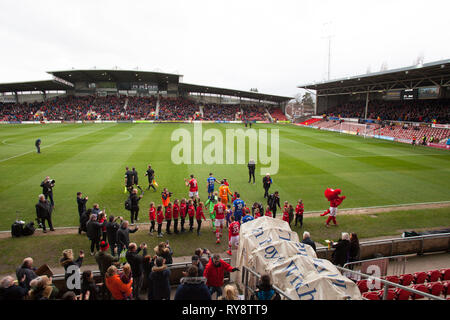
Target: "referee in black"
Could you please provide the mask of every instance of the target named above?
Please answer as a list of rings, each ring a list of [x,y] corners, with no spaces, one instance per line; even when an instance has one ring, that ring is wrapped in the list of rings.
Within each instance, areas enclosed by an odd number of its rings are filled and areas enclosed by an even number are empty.
[[[36,150],[37,148],[37,153],[40,153],[40,148],[41,140],[39,137],[35,142]]]
[[[151,186],[155,192],[157,190],[153,184],[154,176],[154,171],[151,166],[152,165],[148,165],[148,168],[145,174],[148,178],[149,185],[147,189],[148,190],[149,190]]]
[[[248,183],[251,183],[251,179],[253,176],[253,184],[255,184],[255,169],[256,165],[254,160],[252,159],[251,158],[248,164],[249,174],[249,179]]]
[[[140,190],[142,194],[144,193],[143,189],[139,186],[138,181],[138,173],[135,168],[135,167],[132,168],[133,178],[133,184],[137,186],[136,187]]]

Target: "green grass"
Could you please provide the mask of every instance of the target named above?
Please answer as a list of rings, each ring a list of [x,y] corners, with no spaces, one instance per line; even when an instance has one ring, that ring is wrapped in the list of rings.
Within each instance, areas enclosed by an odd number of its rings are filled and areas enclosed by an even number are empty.
[[[399,211],[367,215],[338,215],[339,227],[324,228],[325,217],[316,217],[304,218],[304,228],[292,226],[293,231],[298,232],[300,239],[304,230],[309,231],[313,240],[324,244],[325,239],[337,240],[342,232],[356,232],[361,239],[383,236],[398,236],[404,231],[418,230],[424,228],[448,227],[448,223],[450,219],[450,208],[443,208],[439,209]],[[85,235],[72,234],[68,235],[54,235],[48,234],[43,236],[20,238],[12,238],[0,239],[0,274],[4,274],[14,272],[15,268],[19,266],[24,257],[30,256],[34,258],[36,267],[46,263],[51,267],[59,267],[59,259],[63,250],[71,247],[76,253],[83,249],[86,254],[84,265],[95,265],[95,259],[89,255],[89,250],[90,243]],[[176,235],[172,234],[163,238],[147,235],[147,227],[142,226],[139,232],[130,235],[130,240],[139,244],[143,242],[147,243],[149,254],[154,254],[153,248],[161,241],[169,240],[175,256],[191,256],[196,247],[207,248],[214,253],[224,254],[227,249],[227,244],[225,238],[220,245],[215,244],[215,237],[209,228],[202,228],[201,236],[197,236],[195,232]]]
[[[89,196],[89,206],[96,202],[107,208],[109,214],[129,216],[122,206],[126,196],[123,192],[123,178],[126,165],[136,167],[140,175],[140,182],[143,187],[148,186],[144,173],[148,164],[153,164],[160,187],[168,187],[174,194],[174,198],[187,197],[187,191],[183,179],[193,172],[199,180],[201,198],[206,199],[206,178],[211,171],[219,178],[225,177],[229,179],[232,191],[238,191],[245,202],[264,201],[260,172],[257,168],[257,185],[249,184],[246,164],[234,165],[174,165],[171,161],[171,150],[178,142],[171,142],[171,134],[177,127],[193,131],[193,126],[189,124],[62,124],[57,125],[5,125],[0,127],[0,204],[0,230],[9,230],[18,210],[20,218],[29,221],[35,218],[34,206],[41,191],[40,183],[47,175],[56,180],[54,195],[56,206],[53,216],[54,226],[76,226],[78,222],[76,192],[80,191]],[[348,208],[450,200],[450,152],[447,151],[321,131],[287,125],[256,125],[255,128],[280,129],[280,161],[278,173],[273,176],[274,184],[271,191],[279,190],[282,201],[296,202],[299,198],[303,199],[306,211],[324,210],[329,206],[323,194],[326,187],[340,187],[347,198],[340,208]],[[147,192],[141,202],[141,217],[146,215],[150,201],[160,202],[160,189],[157,193]],[[243,125],[225,124],[205,124],[202,129],[217,128],[225,135],[225,130],[231,128],[243,128]],[[38,137],[42,139],[42,154],[35,154],[34,142]]]

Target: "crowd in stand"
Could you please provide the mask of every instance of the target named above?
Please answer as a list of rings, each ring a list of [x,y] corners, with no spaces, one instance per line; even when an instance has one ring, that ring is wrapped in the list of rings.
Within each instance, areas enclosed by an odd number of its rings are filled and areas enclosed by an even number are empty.
[[[434,122],[441,123],[450,123],[450,99],[442,99],[438,100],[425,100],[403,101],[385,101],[377,100],[369,101],[367,118],[375,120],[388,120],[414,122],[425,122],[430,123]],[[359,101],[346,103],[327,110],[328,116],[339,116],[342,118],[365,118],[365,102]]]
[[[224,120],[228,121],[240,119],[244,116],[249,120],[266,120],[265,108],[261,106],[244,106],[245,115],[240,115],[241,108],[239,105],[211,104],[196,103],[192,100],[180,97],[176,98],[160,97],[159,102],[159,118],[156,117],[157,104],[158,100],[156,96],[143,97],[110,95],[103,97],[91,95],[84,96],[68,96],[58,97],[41,102],[12,104],[8,103],[0,103],[0,121],[69,121],[116,120],[136,120],[140,119],[151,120],[177,121],[194,119],[201,120]],[[200,112],[200,106],[203,106],[203,118]]]

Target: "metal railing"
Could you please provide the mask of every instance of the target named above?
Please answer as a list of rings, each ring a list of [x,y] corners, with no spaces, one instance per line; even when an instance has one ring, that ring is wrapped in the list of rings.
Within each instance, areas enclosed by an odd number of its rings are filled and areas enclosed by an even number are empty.
[[[421,254],[425,253],[424,248],[424,242],[429,239],[448,238],[448,242],[447,251],[449,250],[450,246],[450,233],[438,233],[440,234],[435,234],[415,236],[411,237],[399,238],[386,239],[378,240],[372,240],[360,242],[360,247],[362,247],[385,244],[390,244],[390,252],[389,256],[394,256],[394,246],[399,243],[417,240],[421,240],[421,245],[419,250],[416,254]],[[325,252],[328,256],[328,252],[334,251],[334,249],[326,247],[317,248],[316,252],[318,253]],[[432,252],[431,250],[428,252]]]
[[[405,274],[406,270],[407,255],[397,255],[399,256],[378,257],[380,258],[368,259],[359,261],[349,262],[344,264],[343,268],[353,270],[360,270],[364,267],[368,266],[371,262],[374,265],[378,266],[384,262],[387,262],[385,268],[384,272],[380,272],[379,276],[386,276],[388,272],[389,267],[393,265],[390,264],[391,261],[399,262],[394,265],[392,269],[389,273],[391,275],[398,275]],[[361,280],[357,277],[346,276],[349,278],[356,280]]]
[[[336,266],[343,274],[349,274],[349,273],[357,275],[359,279],[364,278],[368,278],[369,281],[378,281],[378,283],[383,284],[384,289],[383,293],[382,300],[388,300],[388,289],[391,287],[399,288],[417,295],[423,296],[429,299],[434,300],[445,300],[445,299],[435,295],[398,284],[376,277],[345,268]],[[242,266],[242,283],[244,287],[244,296],[247,300],[249,291],[254,295],[255,291],[249,284],[249,276],[250,274],[259,280],[261,276],[259,274],[245,266]],[[272,285],[273,289],[281,296],[288,300],[292,300],[291,298],[275,285]],[[363,297],[364,300],[369,300],[367,299]]]
[[[241,281],[244,287],[244,296],[248,301],[249,295],[249,290],[254,295],[255,291],[249,284],[249,276],[251,275],[255,277],[258,281],[261,277],[261,275],[260,275],[254,271],[245,266],[242,266],[242,281]],[[276,286],[272,285],[273,290],[276,292],[287,300],[292,300],[292,299]]]

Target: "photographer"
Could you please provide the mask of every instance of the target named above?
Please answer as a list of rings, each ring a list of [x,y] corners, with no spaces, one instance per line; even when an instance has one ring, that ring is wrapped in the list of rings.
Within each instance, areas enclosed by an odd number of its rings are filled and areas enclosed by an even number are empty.
[[[126,254],[126,258],[131,267],[133,279],[133,285],[132,283],[133,291],[133,296],[136,300],[140,300],[139,295],[143,282],[143,262],[144,258],[147,254],[147,245],[143,242],[138,249],[136,243],[130,243]],[[139,255],[139,253],[142,249],[143,251],[142,255]]]
[[[39,224],[43,229],[44,234],[48,231],[46,231],[45,220],[47,220],[48,225],[50,229],[50,231],[54,231],[51,218],[52,208],[51,204],[47,201],[43,193],[39,196],[39,202],[35,205],[36,209],[37,219]]]
[[[52,190],[55,184],[55,180],[51,180],[49,176],[47,176],[44,181],[42,181],[40,185],[43,189],[43,192],[42,192],[45,197],[46,201],[49,197],[50,198],[50,202],[53,208],[54,208],[53,192]]]
[[[174,263],[172,258],[173,252],[169,244],[169,243],[168,239],[166,242],[162,242],[157,246],[154,249],[156,257],[157,256],[164,258],[167,265]]]
[[[248,164],[249,175],[249,179],[248,183],[251,183],[251,179],[253,176],[253,184],[255,184],[255,169],[256,165],[254,160],[252,159],[251,158]]]
[[[111,252],[111,255],[115,256],[115,251],[117,251],[117,231],[119,230],[120,226],[117,222],[119,220],[121,224],[123,220],[124,219],[120,216],[115,218],[112,214],[110,217],[109,215],[108,221],[106,224],[106,228],[107,238]]]
[[[162,203],[164,208],[168,208],[167,207],[170,202],[170,197],[172,196],[172,192],[169,192],[167,188],[164,188],[162,194],[161,192],[161,197]]]
[[[82,192],[77,192],[77,201],[78,209],[80,224],[79,228],[78,233],[81,234],[82,228],[82,216],[86,211],[86,204],[88,200],[88,198],[87,196],[83,198],[82,196]]]

